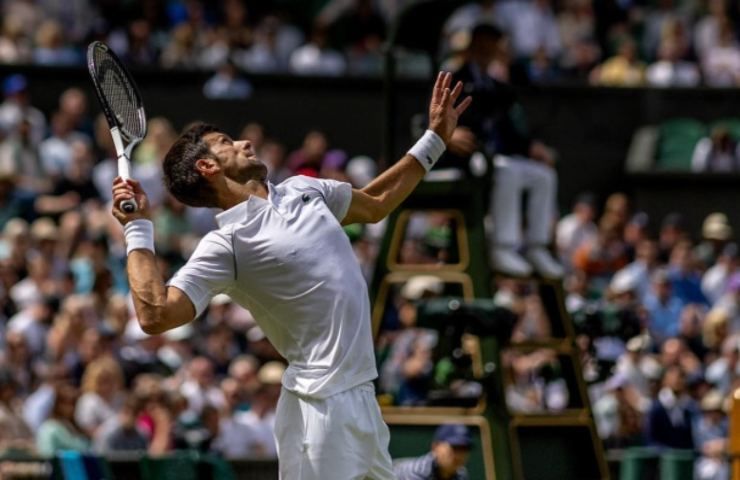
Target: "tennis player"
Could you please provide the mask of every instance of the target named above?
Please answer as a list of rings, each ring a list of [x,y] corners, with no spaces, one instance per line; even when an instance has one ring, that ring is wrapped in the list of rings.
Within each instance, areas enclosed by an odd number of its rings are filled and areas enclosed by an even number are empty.
[[[113,214],[124,227],[128,255],[127,272],[138,320],[145,333],[158,334],[193,320],[202,313],[214,295],[224,293],[249,310],[274,346],[289,361],[277,410],[275,432],[282,480],[382,480],[395,478],[388,449],[389,434],[376,401],[372,380],[377,377],[372,339],[369,301],[366,284],[341,224],[378,222],[396,208],[412,191],[442,154],[460,116],[471,103],[469,96],[456,105],[463,84],[451,88],[451,73],[440,72],[435,83],[429,109],[429,128],[403,158],[360,191],[343,182],[295,176],[276,186],[266,181],[267,169],[255,155],[249,141],[235,141],[212,125],[195,125],[178,139],[163,160],[164,180],[169,191],[180,201],[191,206],[218,207],[225,210],[216,217],[219,228],[204,236],[189,260],[166,285],[158,269],[154,251],[153,228],[145,192],[137,181],[117,178],[113,184]],[[118,207],[121,201],[133,198],[140,209],[128,215]]]

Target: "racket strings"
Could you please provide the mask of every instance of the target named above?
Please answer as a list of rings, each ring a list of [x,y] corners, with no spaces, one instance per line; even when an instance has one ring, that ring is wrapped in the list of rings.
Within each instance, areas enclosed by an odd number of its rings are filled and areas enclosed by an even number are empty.
[[[145,134],[145,125],[140,111],[141,105],[134,86],[129,82],[127,73],[122,68],[104,49],[95,49],[94,56],[94,63],[99,84],[112,112],[115,116],[121,131],[128,141],[138,138],[143,138]]]

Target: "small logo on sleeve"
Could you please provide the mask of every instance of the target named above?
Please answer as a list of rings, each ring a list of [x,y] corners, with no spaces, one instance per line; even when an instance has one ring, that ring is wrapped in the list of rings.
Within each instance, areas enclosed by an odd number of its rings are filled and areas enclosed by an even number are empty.
[[[310,196],[309,195],[304,193],[301,198],[304,203],[306,203],[310,200]]]

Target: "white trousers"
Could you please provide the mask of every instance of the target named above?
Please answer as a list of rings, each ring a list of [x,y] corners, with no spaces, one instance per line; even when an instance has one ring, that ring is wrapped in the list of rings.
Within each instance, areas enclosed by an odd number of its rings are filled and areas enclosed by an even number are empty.
[[[525,244],[543,246],[550,243],[550,233],[556,207],[557,177],[555,170],[551,167],[528,158],[517,156],[512,157],[497,155],[494,159],[494,184],[491,199],[491,210],[494,224],[493,237],[494,244],[504,246],[519,247],[522,243],[522,193],[527,191],[526,219],[527,229],[525,235]]]
[[[382,418],[375,396],[375,390],[370,382],[324,399],[302,397],[283,388],[281,393],[276,412],[275,433],[278,451],[280,480],[396,480],[392,467],[392,462],[388,449],[390,437],[389,430]]]

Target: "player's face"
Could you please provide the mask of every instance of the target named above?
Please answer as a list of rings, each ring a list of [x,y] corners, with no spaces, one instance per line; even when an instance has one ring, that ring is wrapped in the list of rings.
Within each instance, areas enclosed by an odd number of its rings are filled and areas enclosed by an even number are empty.
[[[235,141],[225,134],[220,132],[214,132],[204,136],[204,141],[209,144],[211,152],[217,157],[221,166],[224,176],[239,183],[246,183],[247,181],[255,179],[262,180],[266,177],[267,172],[267,168],[257,157],[252,147],[251,142],[247,140]]]

